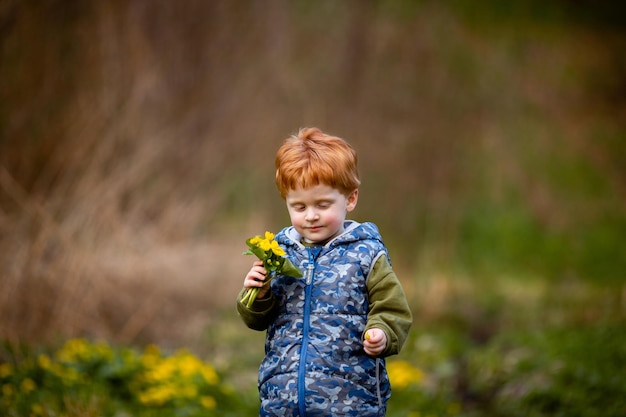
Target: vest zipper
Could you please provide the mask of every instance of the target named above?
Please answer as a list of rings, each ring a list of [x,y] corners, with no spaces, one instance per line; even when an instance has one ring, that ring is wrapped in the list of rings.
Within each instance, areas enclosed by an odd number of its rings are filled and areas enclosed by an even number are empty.
[[[305,417],[306,415],[305,397],[306,397],[305,383],[307,356],[307,350],[309,335],[310,311],[310,301],[312,289],[313,272],[315,267],[314,263],[315,261],[312,248],[308,248],[309,261],[306,272],[305,281],[305,294],[303,320],[303,328],[302,343],[300,353],[300,361],[298,371],[298,399],[299,413],[301,417]]]

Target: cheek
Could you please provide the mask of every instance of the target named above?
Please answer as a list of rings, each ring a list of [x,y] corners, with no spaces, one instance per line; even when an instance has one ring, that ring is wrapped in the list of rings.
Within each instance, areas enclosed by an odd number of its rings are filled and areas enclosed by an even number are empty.
[[[345,216],[343,212],[337,211],[331,211],[327,213],[326,213],[324,217],[326,222],[329,223],[337,223],[342,222]]]
[[[301,222],[302,220],[302,214],[294,211],[290,211],[289,214],[292,224],[296,224]]]

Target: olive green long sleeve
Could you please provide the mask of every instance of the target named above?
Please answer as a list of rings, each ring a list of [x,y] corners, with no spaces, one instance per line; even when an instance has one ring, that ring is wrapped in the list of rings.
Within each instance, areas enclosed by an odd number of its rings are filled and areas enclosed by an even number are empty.
[[[250,328],[254,330],[262,331],[267,329],[274,318],[274,314],[276,306],[276,300],[272,292],[270,290],[264,299],[256,299],[250,308],[249,308],[241,302],[246,290],[244,287],[237,296],[237,310],[243,322]]]
[[[391,267],[386,256],[380,256],[369,275],[367,284],[369,299],[369,309],[366,331],[371,328],[379,328],[385,332],[387,337],[387,346],[380,356],[385,357],[399,353],[407,337],[412,324],[412,315],[403,287]]]

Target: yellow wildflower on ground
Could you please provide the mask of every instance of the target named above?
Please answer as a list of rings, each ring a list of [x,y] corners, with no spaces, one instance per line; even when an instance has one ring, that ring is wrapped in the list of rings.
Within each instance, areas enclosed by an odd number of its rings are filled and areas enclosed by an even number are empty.
[[[56,356],[59,361],[69,363],[78,361],[80,359],[87,358],[90,346],[88,342],[84,339],[75,338],[77,339],[71,339],[66,342],[63,347],[56,352]]]
[[[40,367],[45,370],[49,369],[52,363],[50,357],[44,354],[40,354],[37,358],[37,362],[39,366]]]
[[[113,349],[104,342],[90,343],[87,339],[77,338],[68,340],[60,350],[56,352],[56,357],[59,361],[67,363],[79,362],[94,359],[99,359],[107,361],[111,360],[113,357]]]
[[[200,386],[198,385],[201,380],[208,384],[215,385],[219,383],[218,375],[213,368],[185,349],[181,349],[171,356],[163,357],[156,346],[149,346],[139,360],[145,369],[133,385],[139,401],[145,405],[162,405],[180,399],[202,401],[199,395]]]
[[[143,392],[139,393],[138,397],[140,402],[145,405],[153,406],[154,405],[158,406],[164,404],[173,398],[175,393],[173,387],[169,385],[160,385],[158,386],[152,387]]]
[[[12,374],[13,370],[13,368],[11,364],[7,363],[4,363],[0,364],[0,378],[4,378],[7,377]]]
[[[40,416],[44,415],[44,407],[39,404],[33,404],[31,408],[32,415],[36,416]]]
[[[200,402],[203,407],[207,409],[213,409],[217,407],[217,403],[215,399],[211,396],[203,396],[200,398]]]
[[[412,384],[421,384],[426,376],[423,371],[406,361],[398,360],[388,363],[387,369],[392,387],[401,389],[407,387]]]
[[[37,388],[35,382],[30,378],[26,378],[21,382],[20,387],[21,391],[28,393],[33,391]]]
[[[99,342],[91,345],[89,352],[92,358],[96,358],[103,359],[107,361],[111,360],[114,355],[112,348],[107,344],[103,342]]]
[[[179,370],[180,374],[184,377],[189,377],[196,374],[199,374],[204,364],[196,357],[187,351],[185,350],[180,350],[174,357],[178,365]]]
[[[169,380],[172,378],[176,370],[176,364],[170,359],[165,359],[158,362],[150,369],[145,372],[145,377],[146,381],[156,383]]]
[[[201,373],[204,379],[208,384],[213,385],[217,385],[219,382],[219,378],[217,373],[214,368],[210,365],[208,364],[204,364],[201,370]]]
[[[50,373],[60,378],[64,385],[69,386],[73,385],[79,382],[83,378],[83,374],[79,373],[76,369],[55,362],[49,365],[49,369]]]
[[[161,359],[161,353],[159,347],[153,344],[149,344],[144,350],[144,352],[140,359],[141,365],[146,368],[149,369],[157,365],[157,364]]]
[[[453,402],[448,405],[447,410],[449,414],[454,416],[455,415],[459,414],[461,411],[461,406],[460,404],[456,402]]]

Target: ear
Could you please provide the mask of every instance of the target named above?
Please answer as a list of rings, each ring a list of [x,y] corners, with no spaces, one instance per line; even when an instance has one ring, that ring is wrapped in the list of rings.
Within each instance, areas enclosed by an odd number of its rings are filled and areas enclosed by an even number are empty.
[[[358,189],[356,189],[350,193],[347,198],[347,203],[346,208],[347,212],[349,212],[353,211],[356,207],[358,200]]]

